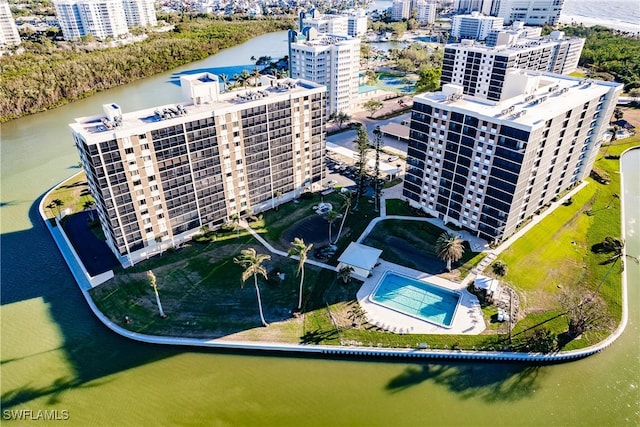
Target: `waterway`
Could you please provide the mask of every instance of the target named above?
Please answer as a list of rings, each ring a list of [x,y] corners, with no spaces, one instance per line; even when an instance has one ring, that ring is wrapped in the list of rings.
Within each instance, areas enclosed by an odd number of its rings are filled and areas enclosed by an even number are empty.
[[[631,309],[630,322],[624,335],[604,352],[577,362],[542,367],[508,363],[456,362],[413,363],[282,357],[163,347],[132,342],[107,331],[92,315],[36,211],[38,198],[49,188],[77,171],[78,159],[67,126],[75,117],[100,113],[102,103],[118,102],[125,111],[177,101],[181,93],[175,83],[176,73],[242,64],[258,53],[277,57],[286,54],[286,33],[274,33],[173,71],[99,94],[67,106],[2,125],[0,182],[1,282],[0,307],[2,424],[33,424],[29,422],[9,422],[8,418],[30,413],[5,411],[31,410],[33,418],[40,409],[62,418],[69,417],[66,425],[233,425],[378,426],[401,425],[555,425],[570,426],[639,425],[640,365],[639,301],[640,265],[627,261]],[[636,219],[640,217],[640,149],[624,158],[627,210],[627,245],[630,255],[640,255],[640,229]]]

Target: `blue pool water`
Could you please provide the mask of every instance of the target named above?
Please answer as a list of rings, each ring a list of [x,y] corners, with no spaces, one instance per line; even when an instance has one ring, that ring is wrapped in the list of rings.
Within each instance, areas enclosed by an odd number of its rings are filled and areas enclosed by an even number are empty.
[[[451,326],[460,298],[460,293],[431,284],[413,279],[387,270],[382,277],[370,297],[371,301],[404,314],[447,328]]]

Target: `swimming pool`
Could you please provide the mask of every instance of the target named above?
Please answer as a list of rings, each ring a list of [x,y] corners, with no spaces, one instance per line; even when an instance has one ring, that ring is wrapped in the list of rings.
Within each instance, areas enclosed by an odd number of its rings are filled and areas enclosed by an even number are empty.
[[[459,292],[443,288],[439,286],[421,281],[389,271],[386,271],[369,298],[374,303],[445,328],[450,328],[461,296]]]

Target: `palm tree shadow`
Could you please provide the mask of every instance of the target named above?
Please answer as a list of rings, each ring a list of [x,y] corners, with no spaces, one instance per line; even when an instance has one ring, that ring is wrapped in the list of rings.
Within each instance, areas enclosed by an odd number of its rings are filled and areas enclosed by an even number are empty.
[[[400,375],[391,379],[385,388],[391,393],[397,393],[427,381],[443,386],[465,398],[477,397],[489,402],[504,401],[515,401],[531,395],[535,390],[541,370],[539,365],[524,366],[515,364],[494,364],[490,362],[469,364],[452,362],[443,364],[424,364],[408,366]]]

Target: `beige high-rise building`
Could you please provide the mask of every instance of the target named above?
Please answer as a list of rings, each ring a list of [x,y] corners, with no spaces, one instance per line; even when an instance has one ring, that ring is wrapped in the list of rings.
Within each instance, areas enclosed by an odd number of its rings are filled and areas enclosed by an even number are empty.
[[[296,197],[322,179],[323,159],[325,148],[325,87],[301,79],[277,79],[271,76],[262,76],[258,87],[223,93],[218,77],[208,73],[180,77],[186,102],[126,113],[117,104],[105,104],[101,114],[76,119],[70,126],[108,244],[121,263],[126,266],[187,240],[205,226],[216,227],[236,216],[263,211]]]

